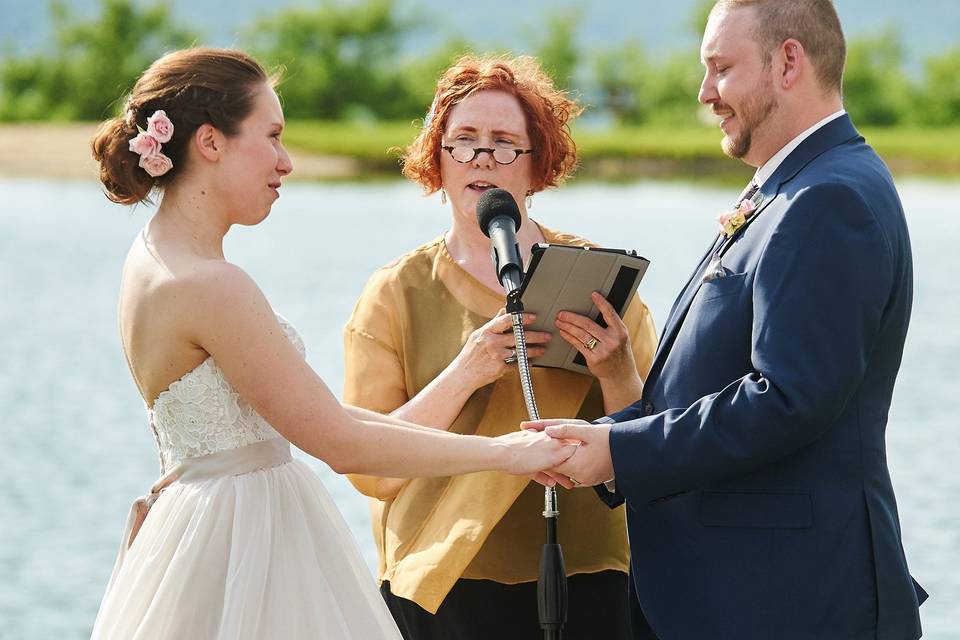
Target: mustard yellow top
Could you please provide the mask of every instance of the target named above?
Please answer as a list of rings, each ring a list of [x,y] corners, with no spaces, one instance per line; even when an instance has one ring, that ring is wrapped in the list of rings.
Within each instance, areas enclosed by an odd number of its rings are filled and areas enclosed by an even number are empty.
[[[378,580],[390,580],[391,590],[434,614],[458,578],[486,579],[509,584],[537,580],[540,550],[545,539],[542,487],[526,478],[495,472],[483,472],[451,477],[411,479],[395,496],[376,496],[376,477],[349,475],[356,489],[371,497],[372,528],[379,555]],[[506,300],[464,271],[448,253],[441,237],[414,250],[372,274],[344,330],[345,352],[344,402],[383,413],[391,412],[415,396],[455,359],[470,334],[494,316]],[[615,570],[627,572],[629,560],[623,507],[611,511],[589,490],[567,491],[558,487],[558,533],[568,574]],[[456,433],[495,436],[514,430],[527,415],[516,369],[474,392],[449,430]],[[594,419],[604,414],[599,384],[591,377],[563,370],[534,367],[531,374],[541,416]],[[640,376],[645,378],[657,344],[654,326],[648,308],[637,297],[624,314]],[[586,245],[586,240],[540,227],[547,243]]]

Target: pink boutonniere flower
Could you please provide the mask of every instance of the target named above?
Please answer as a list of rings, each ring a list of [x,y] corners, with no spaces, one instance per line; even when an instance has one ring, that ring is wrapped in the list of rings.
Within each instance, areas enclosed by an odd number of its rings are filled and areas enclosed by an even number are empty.
[[[721,213],[716,220],[720,226],[722,233],[728,238],[732,237],[736,232],[756,211],[756,206],[753,200],[743,199],[734,210]]]

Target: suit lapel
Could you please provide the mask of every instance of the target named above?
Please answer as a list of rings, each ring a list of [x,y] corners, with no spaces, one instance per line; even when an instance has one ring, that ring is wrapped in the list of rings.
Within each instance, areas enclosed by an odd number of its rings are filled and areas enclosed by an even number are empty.
[[[848,115],[844,114],[831,121],[812,134],[799,145],[781,164],[769,179],[768,183],[776,182],[778,187],[791,179],[801,170],[820,155],[829,150],[842,144],[848,143],[856,139],[862,140]]]
[[[667,318],[647,379],[647,384],[658,373],[666,354],[669,350],[669,345],[682,318],[701,284],[704,270],[721,241],[722,235],[716,238],[703,256],[676,300]],[[645,388],[649,387],[645,383]]]
[[[747,223],[752,221],[774,200],[780,189],[781,185],[789,180],[814,159],[829,149],[859,137],[848,115],[844,114],[820,128],[803,141],[781,164],[758,191],[764,195],[760,206]],[[658,375],[671,348],[672,344],[701,285],[704,269],[718,246],[716,239],[701,260],[698,266],[675,302],[668,317],[644,388],[649,389],[649,382]],[[725,251],[731,243],[725,243],[718,245]]]
[[[674,324],[677,312],[682,306],[682,302],[685,298],[691,287],[699,280],[698,276],[702,277],[701,273],[705,265],[710,259],[715,252],[721,241],[721,236],[717,236],[711,244],[688,279],[674,303],[667,318],[664,328],[663,336],[667,335],[667,328]]]

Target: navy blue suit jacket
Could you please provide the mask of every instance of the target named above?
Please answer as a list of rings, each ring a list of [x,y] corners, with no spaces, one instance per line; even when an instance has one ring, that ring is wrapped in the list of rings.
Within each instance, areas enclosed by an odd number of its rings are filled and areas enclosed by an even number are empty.
[[[611,506],[626,499],[634,584],[644,615],[662,640],[733,639],[915,639],[921,635],[917,603],[927,596],[908,574],[894,494],[886,462],[884,432],[910,315],[912,295],[912,259],[905,217],[889,171],[844,115],[819,129],[790,154],[762,187],[757,213],[732,241],[712,246],[672,308],[640,401],[613,416],[610,440],[617,494],[597,490]],[[708,262],[719,251],[724,276],[702,281]]]

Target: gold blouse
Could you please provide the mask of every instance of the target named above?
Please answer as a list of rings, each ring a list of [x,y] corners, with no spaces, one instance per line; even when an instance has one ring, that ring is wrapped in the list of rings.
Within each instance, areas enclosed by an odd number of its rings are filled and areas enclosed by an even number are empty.
[[[542,487],[526,478],[495,472],[483,472],[451,477],[411,479],[395,496],[376,495],[376,477],[349,475],[356,489],[371,497],[371,519],[379,555],[378,580],[389,580],[393,594],[412,600],[434,614],[458,578],[486,579],[511,584],[537,580],[540,550],[545,538]],[[461,268],[448,253],[442,237],[413,250],[372,274],[344,330],[345,354],[344,402],[383,413],[390,413],[414,397],[456,358],[470,333],[491,319],[506,301]],[[558,487],[558,533],[568,575],[611,570],[628,571],[629,559],[623,507],[611,510],[589,490],[567,491]],[[516,369],[474,392],[448,430],[457,433],[494,436],[515,430],[527,414]],[[604,414],[599,384],[591,377],[563,370],[534,367],[531,374],[541,416],[594,419]],[[630,334],[638,370],[645,377],[655,352],[656,336],[648,308],[636,298],[623,317]],[[547,243],[586,245],[586,240],[540,227]]]

